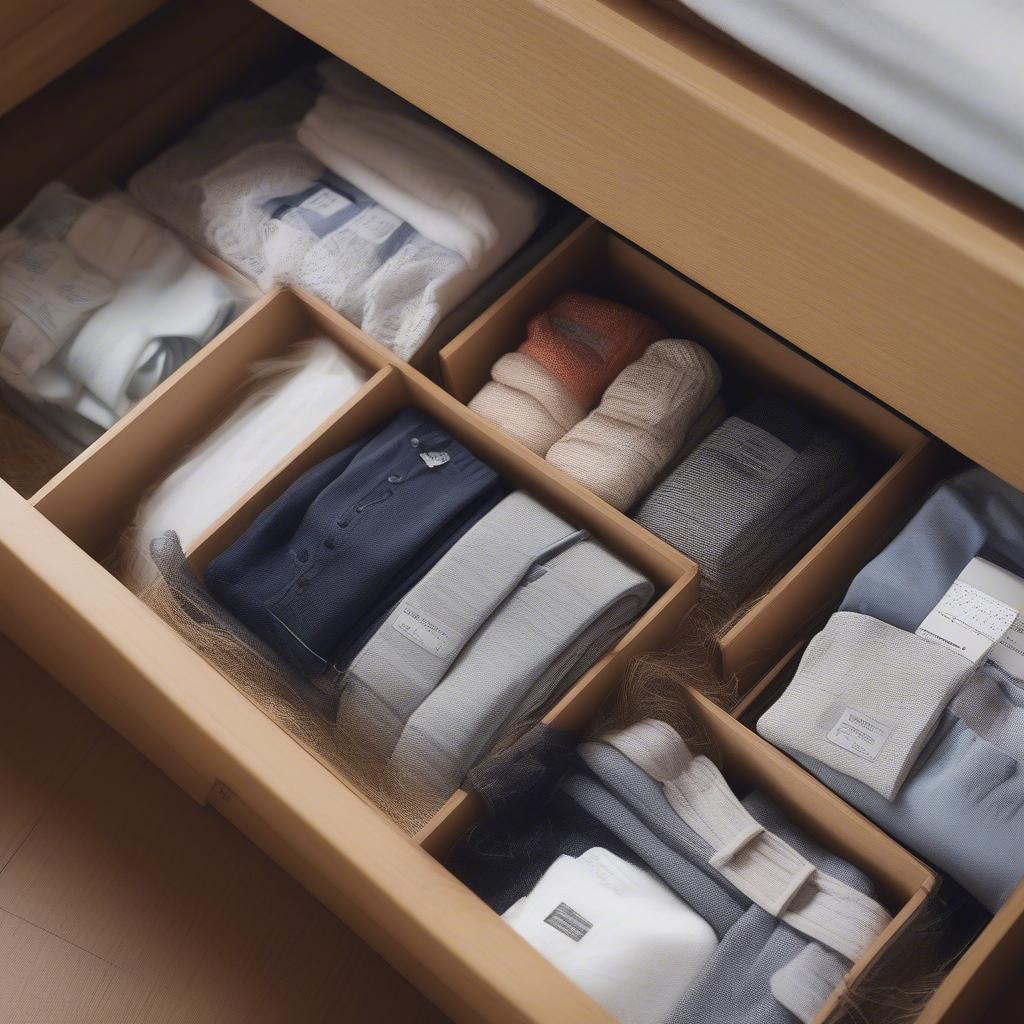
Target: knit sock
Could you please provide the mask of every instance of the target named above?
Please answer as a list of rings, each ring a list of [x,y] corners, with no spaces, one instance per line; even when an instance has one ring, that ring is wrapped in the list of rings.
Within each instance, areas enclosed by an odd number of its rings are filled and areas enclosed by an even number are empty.
[[[636,521],[699,563],[703,585],[735,602],[751,594],[797,549],[853,499],[864,478],[857,450],[851,441],[778,398],[761,398],[720,425],[644,500],[635,516]]]
[[[616,508],[625,510],[650,489],[660,472],[686,442],[689,429],[716,395],[721,382],[720,369],[705,348],[691,341],[666,339],[653,343],[640,358],[622,370],[605,392],[600,405],[551,448],[546,458]]]
[[[561,381],[533,359],[517,351],[503,356],[492,367],[492,378],[469,403],[470,408],[494,423],[507,433],[541,456],[570,428],[584,417],[586,409],[571,396]]]
[[[586,408],[592,408],[606,388],[627,365],[639,358],[649,344],[668,335],[653,319],[618,303],[573,291],[562,296],[546,311],[534,317],[528,325],[527,337],[518,351],[532,357],[563,383],[571,395]]]

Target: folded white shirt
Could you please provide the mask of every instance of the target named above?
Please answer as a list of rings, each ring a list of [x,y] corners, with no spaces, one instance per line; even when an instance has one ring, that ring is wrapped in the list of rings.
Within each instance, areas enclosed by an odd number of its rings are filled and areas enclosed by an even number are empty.
[[[448,287],[445,298],[448,309],[490,276],[524,244],[539,224],[544,209],[540,191],[493,157],[338,60],[323,61],[318,69],[324,84],[322,94],[298,127],[298,140],[333,172],[350,182],[432,241],[459,254],[466,267]]]
[[[540,953],[623,1024],[663,1024],[717,948],[718,940],[712,927],[659,879],[597,846],[577,858],[561,855],[548,869],[530,893],[511,906],[502,917]]]

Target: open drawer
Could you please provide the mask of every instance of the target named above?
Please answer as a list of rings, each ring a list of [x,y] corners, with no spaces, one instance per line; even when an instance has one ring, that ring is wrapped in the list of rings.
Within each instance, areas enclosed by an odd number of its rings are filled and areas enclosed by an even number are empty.
[[[655,580],[661,595],[642,620],[547,712],[547,722],[582,732],[623,678],[632,654],[668,647],[697,594],[697,566],[475,415],[413,368],[399,363],[321,303],[289,291],[268,295],[34,498],[34,507],[1,489],[0,571],[6,584],[0,597],[0,626],[198,800],[213,804],[355,928],[438,1004],[459,1020],[598,1020],[596,1008],[436,862],[480,813],[475,800],[460,791],[414,836],[405,835],[326,762],[213,667],[102,566],[140,496],[194,440],[216,422],[254,360],[279,352],[309,333],[326,334],[371,375],[364,388],[241,499],[189,552],[196,567],[227,544],[300,472],[403,405],[418,405],[442,422],[514,484],[526,488]],[[896,920],[849,980],[850,984],[923,904],[933,878],[920,864],[706,700],[693,695],[694,706],[719,741],[730,778],[767,789],[810,833],[871,874]],[[883,522],[895,524],[909,508],[913,488],[904,501],[888,504]],[[910,448],[925,451],[922,437],[910,430]],[[795,367],[806,365],[800,357],[778,346]],[[609,237],[592,225],[581,237]],[[789,608],[796,621],[807,616],[808,608]],[[691,287],[670,274],[673,287]]]
[[[596,1021],[604,1018],[590,1003],[421,848],[317,762],[79,548],[6,489],[0,493],[5,527],[0,560],[5,585],[0,607],[3,624],[36,657],[200,800],[207,799],[325,902],[456,1019],[470,1021]],[[934,880],[928,871],[793,765],[708,702],[693,696],[694,711],[719,741],[728,778],[764,787],[806,830],[870,873],[895,919],[873,956],[921,906]],[[436,844],[439,852],[455,837],[455,832]]]

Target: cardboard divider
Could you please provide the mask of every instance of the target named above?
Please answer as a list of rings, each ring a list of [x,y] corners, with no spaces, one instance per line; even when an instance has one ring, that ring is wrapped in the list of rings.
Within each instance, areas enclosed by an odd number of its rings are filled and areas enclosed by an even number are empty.
[[[828,849],[861,868],[875,883],[880,899],[893,913],[893,920],[855,965],[816,1016],[814,1024],[824,1024],[846,994],[884,953],[891,942],[912,923],[937,885],[937,877],[933,871],[803,769],[702,694],[688,688],[685,696],[694,718],[707,730],[720,756],[723,773],[734,789],[755,786],[771,797],[791,819]]]
[[[948,973],[917,1019],[915,1024],[975,1024],[979,1021],[1008,1024],[1020,1018],[1020,966],[1024,951],[1024,882],[1021,882],[982,932]]]
[[[200,575],[210,559],[240,536],[261,511],[306,470],[380,425],[409,404],[425,409],[513,485],[527,490],[556,512],[588,530],[595,539],[646,574],[660,591],[645,613],[602,659],[584,673],[545,715],[545,720],[569,728],[595,713],[622,676],[629,660],[637,654],[666,647],[696,599],[697,573],[695,564],[598,500],[583,488],[569,486],[559,473],[470,412],[412,368],[396,363],[384,366],[345,406],[301,443],[293,452],[227,511],[187,553],[192,569]],[[416,839],[434,849],[441,840],[465,827],[474,811],[474,802],[462,791],[455,793]],[[347,336],[345,326],[331,323],[322,309],[319,327],[333,332],[336,340],[357,350],[361,340]],[[277,316],[267,322],[277,328]]]
[[[264,297],[141,402],[34,496],[31,502],[77,544],[97,558],[105,557],[131,518],[142,494],[165,475],[187,449],[209,432],[242,397],[242,387],[249,383],[252,363],[283,354],[294,342],[317,335],[328,336],[371,374],[388,364],[388,352],[332,312],[331,316],[289,291],[278,291]]]
[[[106,556],[146,490],[160,480],[192,444],[204,437],[241,398],[253,361],[282,354],[300,338],[323,333],[373,374],[363,387],[224,513],[187,552],[192,569],[200,575],[210,558],[238,538],[262,510],[307,469],[377,427],[407,405],[422,407],[514,486],[528,490],[556,512],[589,531],[593,537],[654,581],[659,594],[647,611],[598,663],[583,674],[546,714],[546,720],[569,726],[594,713],[610,692],[633,655],[667,646],[697,597],[697,568],[691,561],[528,452],[364,334],[317,299],[283,290],[265,299],[150,396],[36,497],[35,507],[94,558]],[[437,844],[432,833],[449,834],[464,821],[473,804],[459,792],[418,838],[427,845]]]
[[[658,319],[670,332],[703,343],[723,367],[723,392],[731,411],[754,395],[771,391],[796,402],[858,438],[880,469],[865,493],[732,623],[716,638],[720,674],[736,677],[742,694],[819,611],[835,598],[851,573],[878,550],[911,511],[936,476],[940,448],[923,433],[785,343],[591,220],[581,227],[440,353],[442,383],[458,399],[466,404],[489,379],[492,363],[524,341],[527,321],[566,289],[590,290],[625,303]]]
[[[893,920],[856,964],[816,1017],[815,1024],[823,1023],[853,985],[882,956],[892,941],[914,921],[936,886],[935,873],[796,764],[697,691],[688,689],[680,693],[696,722],[705,730],[716,750],[725,777],[738,796],[755,787],[770,796],[791,819],[819,843],[863,870],[876,885],[878,897],[893,915]],[[418,839],[425,849],[441,860],[483,810],[477,796],[461,793],[452,798]],[[575,721],[558,721],[555,714],[545,719],[576,732],[584,732],[593,712]]]

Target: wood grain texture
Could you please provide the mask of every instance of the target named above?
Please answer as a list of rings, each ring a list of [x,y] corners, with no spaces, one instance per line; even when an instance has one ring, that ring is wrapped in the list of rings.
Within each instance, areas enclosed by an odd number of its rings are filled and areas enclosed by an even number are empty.
[[[1024,314],[1024,216],[997,204],[997,216],[976,216],[956,197],[969,188],[932,187],[922,176],[897,173],[878,132],[869,147],[782,102],[777,76],[752,66],[742,77],[698,29],[649,6],[622,0],[398,0],[383,6],[373,0],[260,0],[261,6],[586,210],[1016,485],[1024,487],[1024,463],[1018,447],[1024,424],[1019,376],[1013,372]]]
[[[0,636],[0,698],[6,713],[0,717],[0,1020],[28,1024],[265,1024],[387,1020],[402,1024],[442,1024],[445,1018],[344,926],[211,809],[194,803],[7,640]]]
[[[0,13],[0,113],[10,109],[161,5],[163,0],[24,0],[4,0]]]

